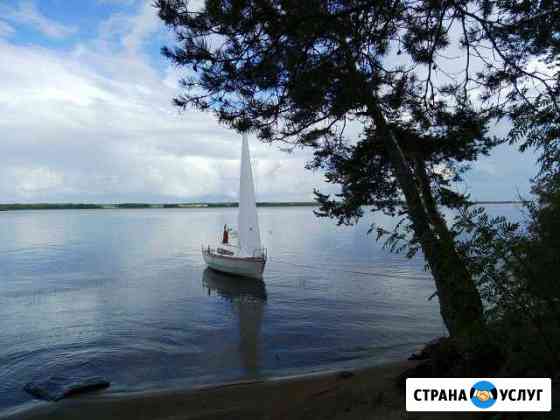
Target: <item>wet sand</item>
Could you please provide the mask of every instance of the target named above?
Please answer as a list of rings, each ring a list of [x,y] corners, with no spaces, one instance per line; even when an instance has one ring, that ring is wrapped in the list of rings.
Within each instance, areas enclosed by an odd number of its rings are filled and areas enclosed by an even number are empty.
[[[197,389],[118,394],[104,393],[92,394],[71,398],[55,403],[47,403],[10,415],[5,419],[81,419],[168,420],[191,419],[201,420],[218,419],[350,419],[397,419],[401,418],[420,419],[435,418],[434,414],[422,415],[412,413],[407,414],[405,410],[404,391],[397,386],[397,379],[402,372],[414,366],[416,362],[406,361],[352,371],[332,372],[303,376],[253,382],[241,382]],[[445,415],[440,415],[436,418],[450,418]],[[455,415],[451,418],[467,417]]]

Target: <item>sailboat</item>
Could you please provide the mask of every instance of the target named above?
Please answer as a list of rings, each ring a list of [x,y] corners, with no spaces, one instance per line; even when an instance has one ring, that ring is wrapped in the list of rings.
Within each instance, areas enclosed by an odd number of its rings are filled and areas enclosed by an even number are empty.
[[[203,258],[209,268],[225,273],[252,278],[261,279],[263,274],[267,258],[267,249],[262,247],[261,243],[253,179],[247,134],[243,132],[242,143],[239,201],[238,224],[238,240],[237,244],[230,243],[227,239],[214,248],[208,245],[202,247]]]

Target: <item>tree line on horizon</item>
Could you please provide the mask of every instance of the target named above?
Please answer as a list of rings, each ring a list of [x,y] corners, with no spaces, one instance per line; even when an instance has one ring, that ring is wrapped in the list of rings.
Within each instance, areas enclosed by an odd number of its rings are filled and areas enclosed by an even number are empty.
[[[19,210],[52,210],[75,209],[128,209],[161,208],[198,208],[202,207],[211,208],[239,207],[237,202],[193,202],[191,203],[121,203],[107,204],[85,203],[26,203],[0,204],[0,211]],[[317,206],[317,202],[257,202],[257,207],[288,207],[311,206]]]
[[[322,171],[327,182],[339,186],[339,194],[314,193],[320,206],[316,215],[335,219],[340,224],[353,224],[369,210],[399,218],[394,230],[373,224],[370,230],[394,252],[405,252],[410,256],[421,250],[435,283],[442,318],[448,330],[455,350],[463,368],[475,368],[479,360],[483,375],[491,369],[484,362],[493,353],[494,367],[511,371],[522,369],[558,370],[560,362],[554,349],[560,347],[560,285],[553,273],[560,271],[560,154],[558,144],[560,133],[560,3],[556,0],[489,1],[485,0],[314,0],[296,2],[276,0],[207,0],[201,9],[193,10],[187,0],[157,0],[154,7],[176,37],[176,44],[161,49],[164,55],[185,72],[174,104],[183,109],[189,107],[214,113],[220,122],[236,130],[253,132],[263,143],[279,142],[291,149],[310,148],[315,153],[307,168]],[[539,151],[539,169],[532,181],[535,202],[526,202],[528,216],[522,225],[503,218],[491,218],[459,190],[463,178],[480,156],[488,155],[500,144]],[[500,137],[492,133],[498,123],[510,128]],[[458,214],[452,222],[443,217],[447,208]]]
[[[86,203],[22,203],[0,204],[0,211],[21,210],[56,210],[79,209],[103,209],[164,208],[168,209],[177,208],[197,208],[201,207],[214,208],[238,207],[239,202],[193,202],[191,203],[118,203],[108,204]],[[257,207],[298,207],[319,206],[315,200],[314,202],[257,202]],[[490,204],[528,204],[532,201],[524,201],[519,200],[515,201],[478,201],[470,203],[483,205]]]

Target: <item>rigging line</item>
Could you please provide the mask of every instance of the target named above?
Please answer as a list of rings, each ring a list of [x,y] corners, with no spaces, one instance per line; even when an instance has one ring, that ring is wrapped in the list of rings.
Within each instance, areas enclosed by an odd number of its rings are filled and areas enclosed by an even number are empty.
[[[335,268],[330,268],[329,271],[335,271],[354,274],[369,276],[374,277],[383,277],[403,279],[403,276],[374,272],[367,272],[351,270],[347,270]],[[284,264],[289,265],[296,267],[306,268],[318,270],[322,270],[322,268],[320,267],[309,265],[293,263],[287,261],[279,260],[275,258],[273,259],[269,257],[270,261]],[[416,279],[424,279],[423,277],[413,276],[406,276],[407,278]]]

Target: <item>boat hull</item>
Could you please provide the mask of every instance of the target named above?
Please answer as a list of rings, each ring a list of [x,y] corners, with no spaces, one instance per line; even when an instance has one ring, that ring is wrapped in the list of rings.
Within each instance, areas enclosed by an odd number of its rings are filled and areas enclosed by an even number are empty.
[[[202,253],[204,260],[208,267],[214,270],[229,274],[257,279],[262,279],[266,262],[266,258],[254,257],[241,257],[235,256],[219,255],[207,249],[203,249]]]

